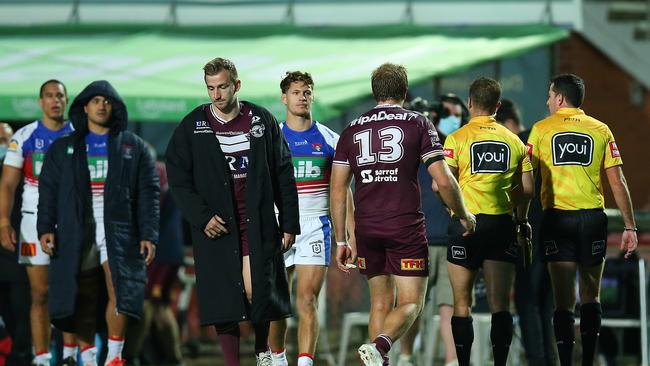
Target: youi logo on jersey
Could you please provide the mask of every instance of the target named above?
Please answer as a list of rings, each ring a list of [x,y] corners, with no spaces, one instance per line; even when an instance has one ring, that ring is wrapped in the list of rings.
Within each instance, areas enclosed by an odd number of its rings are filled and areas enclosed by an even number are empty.
[[[503,173],[508,171],[510,164],[510,148],[505,142],[491,141],[482,141],[471,144],[471,170],[472,174],[477,173]]]
[[[591,164],[592,160],[594,143],[592,137],[588,135],[574,132],[567,132],[554,135],[552,139],[552,145],[553,165],[576,165],[587,166]]]

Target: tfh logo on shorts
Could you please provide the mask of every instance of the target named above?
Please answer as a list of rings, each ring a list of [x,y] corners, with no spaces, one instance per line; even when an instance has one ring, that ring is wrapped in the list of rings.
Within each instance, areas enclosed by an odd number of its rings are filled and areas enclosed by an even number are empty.
[[[545,255],[550,255],[558,253],[559,251],[557,247],[557,245],[555,241],[551,240],[552,241],[545,241],[544,244],[545,251]]]
[[[594,255],[602,253],[605,249],[605,242],[604,240],[600,240],[598,241],[594,241],[592,244],[592,255]]]
[[[401,270],[408,271],[421,271],[425,269],[425,264],[424,259],[420,258],[418,259],[401,259]]]
[[[452,246],[451,248],[452,254],[452,258],[457,259],[467,259],[466,249],[464,247],[458,246]]]
[[[471,173],[503,173],[508,171],[510,164],[510,148],[506,143],[494,141],[483,141],[474,143],[471,146]]]
[[[552,139],[553,165],[574,165],[589,166],[592,161],[594,143],[592,137],[586,134],[570,132],[569,132],[555,134]]]
[[[357,260],[357,264],[359,269],[366,269],[366,262],[365,257],[358,257]]]
[[[22,244],[21,242],[21,247],[20,252],[21,256],[26,257],[32,257],[36,256],[37,252],[36,251],[36,245],[35,243],[31,243],[23,242]]]

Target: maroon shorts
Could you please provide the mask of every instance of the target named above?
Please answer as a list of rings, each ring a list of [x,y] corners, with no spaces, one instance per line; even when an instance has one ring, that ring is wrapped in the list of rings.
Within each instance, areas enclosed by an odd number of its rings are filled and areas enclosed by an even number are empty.
[[[366,276],[371,277],[376,275],[387,274],[402,276],[427,277],[429,272],[429,265],[428,246],[426,243],[414,244],[401,243],[391,239],[366,237],[356,233],[357,256],[358,254],[357,264],[360,272]]]

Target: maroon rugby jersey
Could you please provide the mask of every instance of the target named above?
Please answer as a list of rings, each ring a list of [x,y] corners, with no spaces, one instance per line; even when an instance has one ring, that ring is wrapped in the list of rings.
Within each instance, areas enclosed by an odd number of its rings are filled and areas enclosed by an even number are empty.
[[[426,243],[424,217],[421,210],[420,195],[417,173],[421,161],[443,160],[443,150],[437,133],[431,122],[419,113],[406,110],[396,105],[378,105],[350,123],[341,134],[336,150],[333,164],[346,165],[351,168],[355,179],[355,191],[354,195],[356,230],[365,236],[389,239],[410,244]]]
[[[249,106],[244,104],[240,104],[241,109],[239,115],[233,119],[227,122],[218,117],[214,112],[211,105],[209,104],[205,106],[205,111],[209,123],[217,138],[231,172],[234,200],[237,205],[237,211],[239,215],[240,230],[245,230],[245,215],[246,181],[248,166],[248,155],[250,148],[250,132],[252,120],[252,114]]]

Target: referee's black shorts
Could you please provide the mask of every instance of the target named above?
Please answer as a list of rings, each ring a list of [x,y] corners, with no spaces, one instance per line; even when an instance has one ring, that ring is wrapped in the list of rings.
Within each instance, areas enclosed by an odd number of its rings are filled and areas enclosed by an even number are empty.
[[[476,228],[474,234],[467,236],[462,235],[465,230],[457,217],[452,218],[448,230],[449,241],[447,255],[448,262],[462,266],[471,270],[478,270],[482,265],[484,260],[491,260],[515,263],[519,254],[519,247],[516,241],[515,222],[510,214],[496,215],[477,214],[476,219]]]
[[[588,266],[594,266],[603,262],[605,257],[607,237],[607,226],[608,220],[606,215],[602,209],[564,210],[551,209],[544,212],[541,230],[541,235],[546,262],[555,262],[562,261],[573,262]]]

